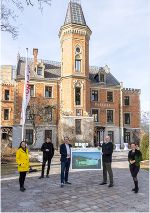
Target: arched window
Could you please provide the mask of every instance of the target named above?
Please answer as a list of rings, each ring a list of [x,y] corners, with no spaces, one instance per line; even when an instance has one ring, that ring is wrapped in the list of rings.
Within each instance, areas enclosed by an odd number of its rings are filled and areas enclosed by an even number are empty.
[[[76,55],[75,58],[75,71],[80,72],[81,70],[81,59],[79,55]]]

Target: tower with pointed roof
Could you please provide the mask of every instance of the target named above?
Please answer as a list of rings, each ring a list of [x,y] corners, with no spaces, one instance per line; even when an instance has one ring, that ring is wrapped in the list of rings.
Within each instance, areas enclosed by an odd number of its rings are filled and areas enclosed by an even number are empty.
[[[90,91],[89,68],[89,42],[91,33],[92,33],[90,29],[87,25],[85,19],[81,5],[78,1],[69,1],[68,7],[64,23],[60,30],[59,35],[61,46],[61,81],[60,85],[61,91],[60,93],[61,113],[62,116],[73,116],[74,118],[75,130],[77,122],[77,126],[81,126],[85,123],[89,123],[89,125],[93,125],[93,118],[89,117],[90,111]],[[64,119],[70,119],[69,117]],[[86,127],[89,128],[89,126]]]

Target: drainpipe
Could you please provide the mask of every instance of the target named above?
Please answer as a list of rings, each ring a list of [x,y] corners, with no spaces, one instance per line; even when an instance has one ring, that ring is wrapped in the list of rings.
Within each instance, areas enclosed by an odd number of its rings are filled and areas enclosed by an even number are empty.
[[[123,86],[123,82],[120,82],[120,87],[121,85],[120,90],[120,148],[123,148],[124,143],[123,130],[123,96],[122,92]]]

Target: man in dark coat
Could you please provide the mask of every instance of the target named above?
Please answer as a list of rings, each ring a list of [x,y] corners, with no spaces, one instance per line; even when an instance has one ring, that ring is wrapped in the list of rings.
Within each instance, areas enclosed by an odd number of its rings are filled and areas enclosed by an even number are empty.
[[[72,145],[70,144],[69,143],[69,139],[66,135],[66,137],[64,137],[64,143],[60,145],[60,149],[61,159],[60,157],[61,165],[61,187],[65,186],[64,185],[64,183],[67,184],[72,184],[68,181],[69,169],[70,165],[71,149]]]
[[[110,183],[108,187],[112,187],[113,185],[113,174],[111,166],[112,161],[113,145],[111,141],[110,143],[110,137],[108,136],[105,137],[105,141],[102,145],[102,154],[103,170],[103,182],[99,184],[102,185],[107,184],[107,171],[109,175]]]
[[[51,139],[49,138],[47,138],[45,143],[42,144],[41,150],[43,153],[43,157],[42,170],[41,177],[40,175],[39,179],[44,178],[44,171],[46,163],[48,160],[47,173],[46,177],[49,178],[49,173],[50,169],[51,159],[53,158],[54,154],[54,148],[52,142],[51,144]]]

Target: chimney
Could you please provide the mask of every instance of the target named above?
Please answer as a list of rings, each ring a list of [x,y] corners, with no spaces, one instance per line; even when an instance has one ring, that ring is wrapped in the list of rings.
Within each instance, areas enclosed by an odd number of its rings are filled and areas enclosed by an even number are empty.
[[[37,60],[38,50],[37,48],[33,48],[33,52],[34,60],[34,66],[38,65],[37,64]]]

